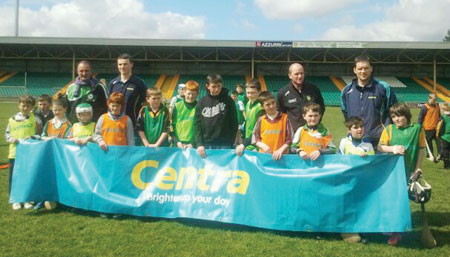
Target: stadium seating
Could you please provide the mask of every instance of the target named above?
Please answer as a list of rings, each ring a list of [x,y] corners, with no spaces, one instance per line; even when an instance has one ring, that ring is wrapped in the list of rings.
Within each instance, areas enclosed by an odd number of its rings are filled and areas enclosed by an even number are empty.
[[[437,83],[438,83],[443,86],[447,89],[450,90],[450,79],[448,78],[438,78],[436,79]]]
[[[71,80],[71,74],[61,73],[50,73],[30,72],[26,73],[20,72],[10,78],[0,83],[0,96],[6,96],[10,97],[17,96],[25,94],[30,94],[34,96],[38,96],[42,94],[48,94],[52,95],[56,92],[68,82]]]
[[[397,77],[399,78],[397,79],[407,86],[402,88],[398,87],[393,87],[392,89],[395,93],[399,102],[406,102],[419,103],[427,101],[427,97],[430,92],[415,82],[412,78],[408,77]]]

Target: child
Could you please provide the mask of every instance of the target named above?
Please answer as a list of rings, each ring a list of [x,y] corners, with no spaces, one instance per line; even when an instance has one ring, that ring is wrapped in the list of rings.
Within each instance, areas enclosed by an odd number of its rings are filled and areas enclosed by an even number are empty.
[[[172,112],[175,107],[176,103],[177,103],[183,100],[185,96],[185,90],[186,84],[179,84],[178,87],[177,91],[178,93],[176,96],[172,97],[171,102],[170,100],[169,110],[171,114]]]
[[[71,124],[68,120],[66,116],[68,105],[67,101],[61,94],[58,98],[53,101],[52,106],[53,112],[55,116],[45,124],[42,135],[42,140],[46,141],[55,138],[67,138]]]
[[[437,133],[439,137],[442,144],[441,153],[441,158],[443,159],[444,163],[444,168],[446,169],[450,169],[450,109],[447,103],[444,103],[441,108],[442,114],[437,127]]]
[[[434,154],[433,145],[433,138],[436,143],[437,149],[437,153],[441,153],[441,143],[439,139],[436,135],[437,129],[437,125],[440,115],[440,108],[437,102],[437,97],[436,93],[430,93],[428,96],[428,101],[422,106],[420,114],[419,113],[418,123],[421,124],[424,131],[427,143],[431,153]],[[426,152],[426,158],[431,161],[436,161],[433,155],[429,156],[428,152]]]
[[[228,89],[222,87],[223,85],[223,81],[221,76],[217,74],[211,74],[207,76],[207,81],[206,86],[209,92],[197,103],[194,126],[195,140],[197,147],[197,152],[202,158],[206,157],[205,149],[231,149],[234,143],[237,131],[237,120],[235,104],[228,94]]]
[[[277,104],[274,95],[270,92],[265,91],[260,94],[259,100],[263,107],[266,114],[259,118],[254,128],[253,138],[256,145],[259,149],[259,152],[272,153],[273,159],[278,160],[281,158],[282,154],[286,154],[292,141],[293,130],[289,120],[287,114],[277,111]]]
[[[5,133],[7,143],[10,143],[9,148],[9,155],[8,155],[10,167],[9,172],[9,193],[11,193],[11,185],[13,173],[16,154],[16,145],[20,143],[19,139],[20,140],[30,138],[38,135],[38,133],[41,129],[42,125],[40,120],[36,118],[32,111],[35,104],[35,100],[32,96],[27,95],[19,97],[18,106],[19,112],[8,120],[8,122]],[[14,210],[18,210],[22,208],[22,205],[19,203],[13,203],[12,208]],[[23,204],[25,209],[29,209],[33,207],[33,205],[30,201]]]
[[[145,147],[153,147],[168,146],[169,122],[169,113],[166,107],[161,104],[162,98],[162,94],[160,90],[155,88],[149,88],[146,92],[146,101],[148,105],[142,108],[139,114],[137,122],[136,129],[140,138],[142,142]]]
[[[176,103],[172,113],[172,123],[173,131],[172,138],[177,147],[183,149],[188,148],[192,148],[194,144],[194,121],[197,101],[196,100],[199,90],[199,84],[195,81],[190,80],[186,82],[185,93],[184,101]]]
[[[254,127],[258,119],[264,114],[264,110],[261,105],[258,99],[259,95],[261,91],[261,86],[260,82],[256,79],[251,79],[246,85],[246,93],[248,100],[245,109],[245,116],[246,118],[244,134],[244,142],[236,147],[236,152],[238,156],[241,156],[245,148],[249,150],[255,149],[254,146],[250,145],[253,133]]]
[[[89,141],[93,142],[93,138],[95,127],[95,122],[92,121],[93,113],[92,106],[87,103],[80,103],[76,108],[76,112],[79,122],[74,124],[70,129],[68,137],[69,139],[79,145],[84,145]]]
[[[238,83],[235,90],[237,93],[238,100],[244,103],[244,106],[248,101],[248,99],[246,97],[246,93],[245,95],[244,89],[242,85],[243,84]]]
[[[116,92],[112,92],[107,102],[109,112],[101,115],[95,127],[94,136],[94,141],[98,143],[102,150],[106,151],[109,145],[126,145],[133,146],[135,145],[134,138],[134,130],[132,122],[130,118],[121,111],[125,106],[125,98],[122,93]]]
[[[423,150],[426,146],[424,132],[420,124],[411,124],[411,112],[405,103],[395,103],[389,110],[390,116],[394,124],[389,125],[383,130],[378,147],[379,152],[391,153],[403,155],[405,163],[406,177],[409,178],[412,173],[421,170],[421,165],[424,154]],[[394,232],[387,242],[391,245],[397,245],[401,239],[401,235]]]
[[[238,98],[238,94],[236,90],[233,90],[231,93],[231,97],[235,103],[236,107],[238,123],[238,130],[237,132],[235,145],[238,145],[242,143],[242,139],[241,130],[244,126],[245,118],[245,107],[244,103],[240,100]]]
[[[340,141],[339,154],[351,154],[363,156],[370,155],[374,155],[375,152],[371,143],[363,138],[364,134],[364,124],[361,118],[356,116],[352,116],[344,123],[347,128],[348,132],[348,136],[344,138]]]
[[[349,154],[358,155],[362,157],[375,154],[372,144],[368,141],[364,140],[364,123],[361,118],[356,116],[352,116],[345,122],[348,132],[348,136],[342,139],[340,143],[339,152],[341,154]],[[341,236],[344,241],[352,243],[360,242],[362,237],[357,233],[341,233]]]
[[[53,111],[51,109],[52,101],[52,97],[47,94],[43,94],[39,96],[37,100],[38,110],[34,111],[35,116],[38,116],[42,122],[42,125],[45,125],[48,121],[54,117]]]
[[[295,150],[303,160],[308,160],[306,159],[317,160],[321,154],[326,154],[335,153],[335,147],[332,142],[332,137],[328,129],[324,127],[322,123],[320,123],[321,118],[321,114],[320,112],[321,108],[319,104],[313,103],[307,103],[303,108],[303,118],[306,122],[306,124],[298,129],[295,133],[294,137],[293,142],[294,147],[299,147]]]

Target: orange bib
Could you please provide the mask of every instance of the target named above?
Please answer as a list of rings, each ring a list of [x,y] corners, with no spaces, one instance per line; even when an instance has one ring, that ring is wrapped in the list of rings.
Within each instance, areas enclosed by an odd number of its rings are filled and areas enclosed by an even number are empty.
[[[68,120],[64,123],[58,128],[55,127],[53,123],[53,120],[51,120],[46,124],[48,124],[47,127],[46,136],[50,137],[65,138],[69,128],[70,128],[70,124]]]
[[[277,150],[285,143],[286,137],[287,116],[284,112],[279,121],[274,123],[269,122],[265,116],[261,120],[261,126],[260,133],[261,141],[268,146],[273,152]],[[263,152],[260,148],[259,152]],[[287,150],[283,153],[287,153]]]
[[[112,120],[107,113],[103,114],[102,135],[102,137],[107,144],[108,145],[127,145],[127,117],[125,114],[121,119],[117,120]]]
[[[319,132],[315,131],[308,131],[302,128],[300,137],[299,148],[309,154],[314,151],[323,149],[327,148],[328,145],[332,139],[331,136],[322,136]]]
[[[426,130],[434,130],[436,129],[440,113],[440,109],[439,106],[433,107],[428,104],[424,104],[427,109],[427,111],[423,121],[423,129]]]

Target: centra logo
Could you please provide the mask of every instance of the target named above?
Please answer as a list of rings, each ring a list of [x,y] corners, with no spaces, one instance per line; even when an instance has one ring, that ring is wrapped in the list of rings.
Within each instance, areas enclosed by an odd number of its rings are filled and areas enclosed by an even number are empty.
[[[245,195],[247,191],[250,182],[250,178],[247,172],[239,170],[232,170],[220,171],[209,166],[199,170],[193,167],[183,167],[178,171],[171,167],[164,167],[158,170],[152,182],[144,182],[142,178],[142,174],[145,169],[151,168],[158,169],[159,165],[159,161],[149,160],[144,160],[135,165],[132,171],[131,178],[133,185],[137,188],[143,190],[150,186],[154,186],[157,188],[164,190],[172,190],[191,189],[195,187],[199,190],[204,191],[216,192],[225,186],[228,193],[236,193]]]

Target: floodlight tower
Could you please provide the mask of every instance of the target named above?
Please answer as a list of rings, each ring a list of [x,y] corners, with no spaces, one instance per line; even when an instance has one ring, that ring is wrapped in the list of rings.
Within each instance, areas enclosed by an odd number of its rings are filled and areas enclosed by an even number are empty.
[[[18,37],[19,29],[19,0],[16,0],[16,15],[15,19],[16,17],[15,22],[15,36]]]

